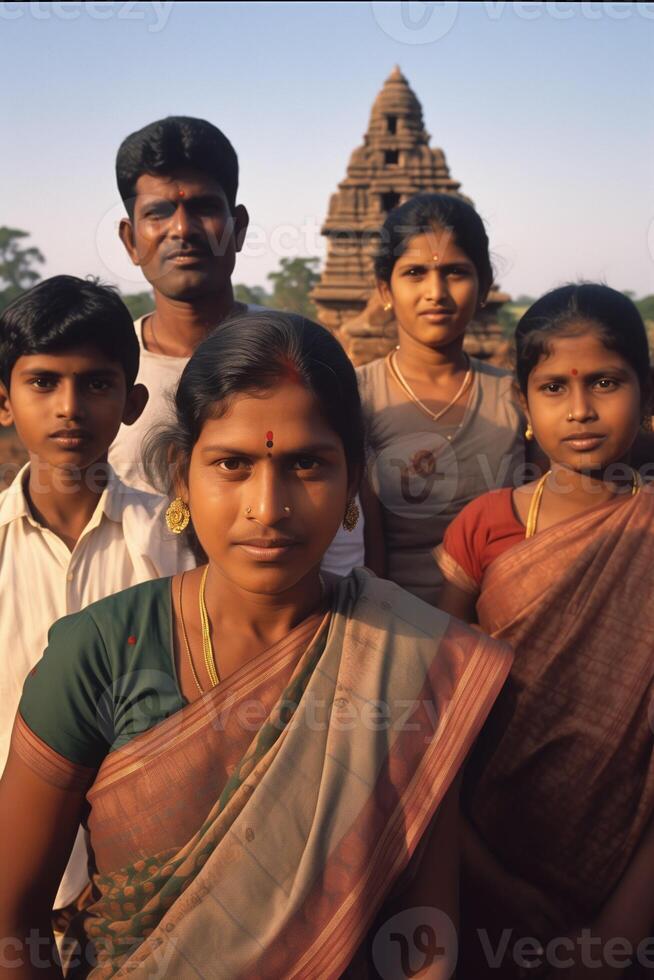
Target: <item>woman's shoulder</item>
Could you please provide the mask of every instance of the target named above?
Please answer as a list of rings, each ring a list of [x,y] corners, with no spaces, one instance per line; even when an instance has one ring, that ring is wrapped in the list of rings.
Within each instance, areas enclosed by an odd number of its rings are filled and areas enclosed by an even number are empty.
[[[429,636],[437,636],[449,618],[445,613],[404,589],[395,582],[378,577],[367,568],[357,568],[352,571],[349,576],[341,581],[341,587],[354,587],[357,619],[370,625],[375,624],[375,629],[384,628],[384,622],[388,626],[399,621],[416,628]]]
[[[500,517],[512,512],[512,500],[513,488],[509,486],[487,491],[466,504],[452,522],[456,521],[462,524],[478,523],[482,520],[486,523],[493,523]]]
[[[493,392],[503,398],[509,398],[517,404],[518,396],[514,373],[512,370],[471,357],[471,364],[479,379],[483,391],[488,393]]]
[[[386,358],[382,357],[359,366],[355,369],[361,398],[364,405],[380,397],[387,387],[387,377]]]
[[[97,766],[124,727],[127,709],[144,691],[161,687],[173,670],[170,652],[170,626],[169,579],[157,579],[135,586],[93,603],[81,611],[58,620],[49,630],[47,650],[26,680],[20,704],[20,713],[28,728],[44,742],[70,762],[85,766]]]
[[[135,619],[147,621],[152,616],[155,606],[168,605],[171,577],[151,579],[107,596],[90,604],[79,612],[68,615],[58,622],[71,624],[91,620],[102,633],[108,628],[112,631]]]

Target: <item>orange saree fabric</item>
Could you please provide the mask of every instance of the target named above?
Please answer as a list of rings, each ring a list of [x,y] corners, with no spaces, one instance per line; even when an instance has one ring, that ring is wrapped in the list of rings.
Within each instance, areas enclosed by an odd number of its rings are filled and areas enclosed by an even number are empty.
[[[510,649],[465,627],[393,585],[359,569],[337,586],[332,607],[323,620],[310,621],[196,702],[108,756],[88,794],[90,842],[97,856],[96,901],[76,924],[83,950],[66,974],[71,977],[223,976],[233,978],[337,978],[348,967],[380,908],[409,863],[485,719],[510,669]],[[98,960],[88,967],[90,949]]]
[[[654,603],[654,488],[646,487],[636,496],[607,504],[551,528],[504,553],[487,569],[477,607],[481,629],[512,644],[516,655],[510,679],[499,700],[469,768],[466,791],[466,811],[483,840],[507,870],[536,886],[557,904],[565,929],[587,923],[614,889],[654,810]]]

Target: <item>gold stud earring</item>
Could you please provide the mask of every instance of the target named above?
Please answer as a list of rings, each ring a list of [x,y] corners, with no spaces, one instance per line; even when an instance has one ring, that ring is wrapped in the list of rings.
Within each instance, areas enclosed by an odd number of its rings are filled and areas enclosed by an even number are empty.
[[[392,309],[392,303],[388,302],[383,305],[383,309],[386,313]]]
[[[532,423],[528,423],[524,435],[525,435],[525,439],[529,441],[533,440],[534,436],[533,430],[531,424]]]
[[[190,518],[190,511],[187,505],[181,497],[176,497],[170,504],[166,511],[165,516],[166,525],[172,533],[179,534],[183,532],[189,524]]]
[[[351,499],[348,503],[346,509],[342,524],[344,529],[349,532],[352,532],[355,528],[358,522],[360,515],[360,510],[355,500]]]

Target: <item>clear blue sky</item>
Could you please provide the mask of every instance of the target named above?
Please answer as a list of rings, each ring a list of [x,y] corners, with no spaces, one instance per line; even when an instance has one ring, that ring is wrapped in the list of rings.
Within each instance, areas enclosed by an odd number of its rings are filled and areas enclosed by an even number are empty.
[[[257,232],[238,261],[235,281],[262,285],[283,254],[316,254],[315,228],[324,218],[329,200],[366,128],[371,104],[394,64],[398,63],[421,101],[432,144],[444,148],[451,171],[487,221],[500,282],[510,293],[539,293],[569,278],[598,278],[641,295],[654,290],[654,3],[412,3],[115,3],[0,3],[0,63],[2,135],[0,223],[28,230],[47,258],[46,273],[99,274],[130,292],[144,287],[138,272],[132,272],[115,239],[115,225],[122,212],[112,173],[116,149],[126,133],[172,112],[205,117],[225,129],[242,161],[240,200],[248,206]]]

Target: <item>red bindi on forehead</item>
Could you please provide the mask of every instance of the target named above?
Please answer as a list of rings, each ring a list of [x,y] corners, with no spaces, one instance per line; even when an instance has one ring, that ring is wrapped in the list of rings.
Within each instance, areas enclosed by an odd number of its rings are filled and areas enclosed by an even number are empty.
[[[266,445],[268,449],[273,448],[273,434],[272,430],[269,430],[266,434]]]
[[[183,189],[179,189],[178,192],[178,197],[183,198],[185,197],[185,192]]]
[[[574,367],[571,371],[571,373],[573,376],[577,376],[578,374],[578,370],[575,368]]]

